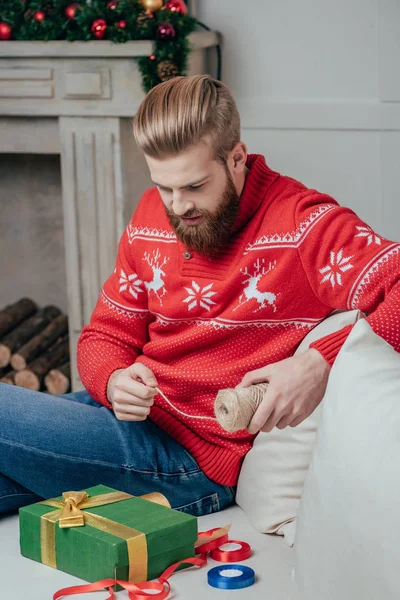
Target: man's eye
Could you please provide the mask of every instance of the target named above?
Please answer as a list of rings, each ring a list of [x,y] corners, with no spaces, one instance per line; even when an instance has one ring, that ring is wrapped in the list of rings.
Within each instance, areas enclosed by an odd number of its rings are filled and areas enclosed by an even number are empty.
[[[202,188],[204,184],[202,184],[198,186],[188,186],[188,189],[192,191],[194,191],[198,190]]]

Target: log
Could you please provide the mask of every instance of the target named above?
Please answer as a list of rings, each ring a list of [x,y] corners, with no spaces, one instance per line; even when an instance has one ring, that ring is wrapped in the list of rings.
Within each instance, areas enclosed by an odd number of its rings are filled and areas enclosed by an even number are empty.
[[[37,311],[37,305],[31,300],[27,298],[23,298],[13,304],[8,305],[0,311],[0,337],[2,336],[10,330],[15,327],[25,319],[29,317]]]
[[[50,322],[61,314],[60,309],[53,306],[46,306],[24,321],[4,337],[0,342],[0,367],[5,367],[10,363],[11,355],[16,352],[26,343],[32,338],[43,330]]]
[[[15,376],[17,372],[14,370],[9,370],[2,378],[1,376],[0,382],[12,385],[15,385]]]
[[[18,371],[26,368],[29,363],[46,350],[60,337],[64,337],[68,330],[68,317],[63,314],[57,317],[37,335],[30,340],[15,353],[11,357],[11,364],[13,368]]]
[[[67,336],[54,344],[42,355],[28,365],[26,369],[18,371],[15,376],[15,385],[37,391],[41,389],[46,374],[53,368],[65,362],[69,359],[69,340]]]
[[[54,395],[58,395],[67,393],[70,387],[71,376],[70,369],[70,362],[67,362],[55,368],[50,370],[48,374],[46,375],[44,380],[46,389],[50,394]]]

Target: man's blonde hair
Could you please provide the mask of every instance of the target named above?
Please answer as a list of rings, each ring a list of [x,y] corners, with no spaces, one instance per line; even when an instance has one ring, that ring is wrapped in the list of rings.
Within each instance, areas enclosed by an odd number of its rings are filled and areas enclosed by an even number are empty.
[[[227,86],[208,75],[199,75],[190,77],[178,76],[156,86],[147,94],[133,120],[133,133],[139,148],[148,156],[161,159],[180,153],[205,138],[211,140],[215,159],[225,164],[227,155],[240,140],[240,117],[233,97]]]

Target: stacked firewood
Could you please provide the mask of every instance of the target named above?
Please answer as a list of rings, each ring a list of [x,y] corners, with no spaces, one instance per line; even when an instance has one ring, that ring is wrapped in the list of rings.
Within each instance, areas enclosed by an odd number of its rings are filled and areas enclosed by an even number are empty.
[[[43,390],[55,395],[66,393],[70,387],[70,363],[69,352],[68,319],[58,307],[48,306],[39,309],[36,303],[27,298],[23,298],[15,303],[7,306],[0,310],[0,381],[6,383],[35,390]]]

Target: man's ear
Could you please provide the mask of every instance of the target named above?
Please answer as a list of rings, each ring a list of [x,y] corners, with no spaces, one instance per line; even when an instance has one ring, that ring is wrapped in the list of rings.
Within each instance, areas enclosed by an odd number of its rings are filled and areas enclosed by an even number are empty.
[[[237,174],[243,171],[246,165],[247,155],[247,149],[246,145],[242,142],[238,142],[231,151],[230,155],[231,161],[231,165],[233,169]]]

